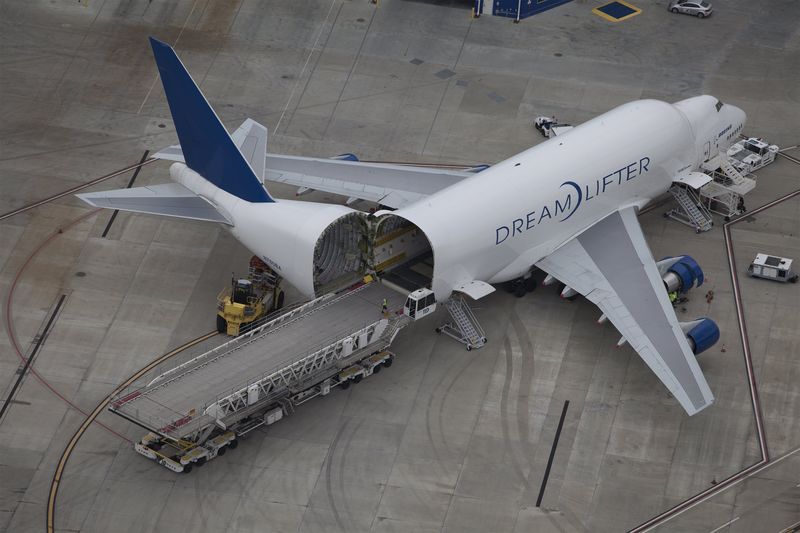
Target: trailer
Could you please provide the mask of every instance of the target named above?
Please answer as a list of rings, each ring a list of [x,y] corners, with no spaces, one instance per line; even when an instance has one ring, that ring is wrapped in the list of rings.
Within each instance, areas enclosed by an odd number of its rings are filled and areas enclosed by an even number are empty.
[[[402,312],[408,295],[367,276],[365,281],[337,293],[331,293],[275,314],[264,324],[199,355],[189,357],[123,391],[110,402],[109,410],[149,431],[134,447],[137,452],[175,472],[187,472],[237,447],[239,439],[258,427],[270,425],[293,413],[297,406],[319,396],[325,396],[337,387],[344,389],[392,365],[395,356],[388,349],[398,332],[413,320]]]

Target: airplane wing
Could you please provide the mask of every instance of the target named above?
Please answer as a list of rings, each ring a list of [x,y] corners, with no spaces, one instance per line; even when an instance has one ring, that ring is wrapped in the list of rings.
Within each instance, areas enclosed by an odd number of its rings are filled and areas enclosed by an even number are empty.
[[[538,267],[583,295],[597,305],[691,416],[713,403],[713,396],[670,303],[657,267],[641,230],[633,207],[628,207],[609,215],[563,245],[554,252],[537,263]]]
[[[170,183],[143,187],[77,194],[80,199],[95,207],[104,208],[197,220],[215,222],[231,225],[231,221],[217,211],[212,204],[178,183]]]
[[[353,161],[268,154],[266,164],[266,180],[273,181],[375,202],[394,208],[399,208],[452,185],[474,174],[473,172],[380,163],[368,163]]]
[[[292,185],[302,189],[311,189],[374,202],[394,208],[399,208],[452,185],[484,168],[480,166],[468,171],[397,164],[373,163],[336,159],[302,157],[266,153],[267,131],[265,127],[248,118],[231,136],[259,179]],[[173,145],[154,154],[153,158],[184,162],[181,145]]]

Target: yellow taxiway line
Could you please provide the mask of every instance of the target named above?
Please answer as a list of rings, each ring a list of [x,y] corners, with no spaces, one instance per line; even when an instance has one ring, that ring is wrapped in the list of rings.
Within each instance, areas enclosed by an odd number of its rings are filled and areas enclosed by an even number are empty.
[[[86,418],[77,430],[65,448],[60,458],[51,483],[47,508],[47,533],[54,533],[54,524],[56,500],[61,479],[69,458],[80,439],[98,416],[108,405],[112,398],[145,374],[160,364],[181,352],[216,335],[215,330],[190,341],[159,357],[138,371],[122,383],[103,399]]]

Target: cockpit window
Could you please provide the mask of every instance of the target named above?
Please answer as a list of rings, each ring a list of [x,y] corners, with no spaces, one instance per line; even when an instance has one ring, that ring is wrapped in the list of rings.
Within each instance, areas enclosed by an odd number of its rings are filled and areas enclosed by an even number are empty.
[[[723,105],[723,103],[719,100],[718,99],[715,105],[716,110],[718,113]]]

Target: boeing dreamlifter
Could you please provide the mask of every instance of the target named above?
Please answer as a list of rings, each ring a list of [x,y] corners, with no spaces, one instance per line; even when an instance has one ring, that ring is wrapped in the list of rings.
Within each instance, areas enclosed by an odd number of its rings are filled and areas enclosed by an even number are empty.
[[[184,466],[211,457],[236,441],[230,424],[243,428],[277,419],[292,408],[286,405],[349,383],[391,364],[392,356],[386,349],[406,321],[428,315],[437,301],[446,305],[454,321],[444,329],[458,330],[467,347],[481,346],[486,340],[460,294],[479,300],[504,281],[532,289],[531,273],[538,269],[546,273],[545,283],[561,281],[565,298],[580,293],[601,308],[600,322],[610,321],[621,333],[620,344],[629,343],[691,416],[710,405],[714,399],[695,356],[719,340],[719,328],[708,318],[679,323],[667,292],[685,291],[703,282],[702,270],[688,255],[654,261],[639,225],[636,212],[678,181],[698,186],[711,178],[697,171],[701,164],[727,148],[747,120],[744,111],[710,96],[694,97],[672,104],[651,100],[632,101],[493,166],[462,170],[360,162],[351,156],[326,159],[267,154],[267,129],[249,119],[230,136],[171,47],[151,37],[151,43],[180,143],[154,155],[172,161],[170,184],[78,195],[93,206],[215,222],[225,225],[238,240],[312,300],[241,338],[159,375],[145,387],[118,397],[111,409],[152,431],[149,442],[166,438],[185,451],[174,456]],[[378,203],[386,208],[370,214],[346,206],[273,198],[263,184],[265,180],[328,192]],[[254,348],[253,360],[263,360],[263,352],[279,352],[284,344],[303,353],[273,358],[274,368],[259,368],[257,381],[245,361],[236,362],[234,375],[223,378],[211,363],[232,350],[240,355]],[[205,375],[196,387],[222,387],[211,402],[191,403],[186,389],[166,393],[169,383],[187,383],[189,373]],[[394,310],[405,300],[404,313],[375,316],[384,298]],[[152,412],[146,418],[148,395],[154,407],[173,401],[168,414]],[[344,336],[334,326],[345,315],[351,317],[351,334]],[[152,447],[142,453],[163,462],[167,456]],[[298,346],[309,337],[328,348]],[[265,336],[273,340],[255,349],[254,341]],[[408,289],[405,296],[389,287]]]

